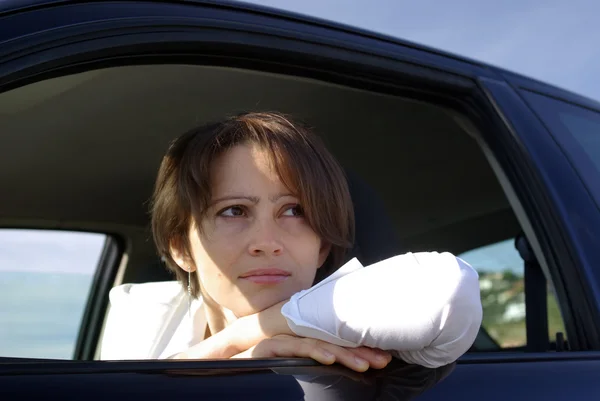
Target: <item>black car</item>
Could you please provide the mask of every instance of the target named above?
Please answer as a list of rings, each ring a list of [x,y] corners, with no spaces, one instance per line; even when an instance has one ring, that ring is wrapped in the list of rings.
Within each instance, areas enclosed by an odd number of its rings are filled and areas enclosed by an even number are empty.
[[[171,399],[184,395],[204,400],[382,399],[457,400],[596,400],[600,391],[600,124],[600,102],[491,66],[370,32],[251,5],[218,1],[98,1],[4,0],[0,5],[0,327],[0,400],[99,397],[117,400],[146,395],[153,399]],[[485,319],[473,348],[449,369],[429,370],[395,362],[383,371],[355,374],[336,366],[321,366],[311,360],[293,359],[190,361],[101,361],[99,349],[110,289],[117,284],[172,280],[156,256],[148,228],[147,204],[160,159],[170,140],[192,126],[231,114],[251,110],[275,110],[292,114],[312,125],[349,172],[357,216],[357,239],[366,262],[397,253],[421,250],[447,250],[463,257],[479,271]],[[302,375],[317,378],[322,385],[305,389],[295,380]]]

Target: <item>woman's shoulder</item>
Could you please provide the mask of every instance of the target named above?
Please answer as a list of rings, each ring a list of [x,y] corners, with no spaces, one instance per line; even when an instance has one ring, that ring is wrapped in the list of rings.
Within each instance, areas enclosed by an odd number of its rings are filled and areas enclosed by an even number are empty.
[[[179,282],[173,281],[168,282],[130,283],[117,286],[110,290],[110,306],[101,344],[101,359],[139,359],[158,358],[170,344],[172,340],[188,311],[187,293]],[[200,299],[192,301],[192,312],[202,304]],[[178,341],[184,344],[187,339],[179,336]]]
[[[112,307],[123,306],[133,304],[145,305],[149,307],[156,305],[171,305],[175,303],[179,303],[184,291],[181,283],[174,281],[165,281],[161,282],[133,283],[122,284],[112,288],[109,294],[110,303]]]

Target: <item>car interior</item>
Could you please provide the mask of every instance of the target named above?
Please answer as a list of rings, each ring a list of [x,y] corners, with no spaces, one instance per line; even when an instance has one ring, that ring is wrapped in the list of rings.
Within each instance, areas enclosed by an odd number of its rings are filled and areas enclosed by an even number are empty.
[[[123,241],[125,253],[114,284],[173,280],[156,255],[149,228],[148,202],[161,158],[171,140],[195,126],[245,111],[280,111],[309,124],[322,138],[347,171],[357,214],[357,255],[368,263],[397,253],[435,250],[459,253],[513,237],[520,231],[519,223],[496,176],[472,132],[467,132],[454,111],[429,103],[305,78],[225,67],[168,64],[111,67],[44,80],[0,94],[0,188],[0,227],[65,229],[106,233]]]

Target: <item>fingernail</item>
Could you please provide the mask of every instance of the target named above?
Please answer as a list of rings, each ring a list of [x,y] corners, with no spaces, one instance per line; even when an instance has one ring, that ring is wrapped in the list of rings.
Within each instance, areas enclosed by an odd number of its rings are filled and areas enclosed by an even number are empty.
[[[376,360],[380,361],[384,361],[388,359],[387,356],[386,356],[382,354],[377,354],[376,356]]]
[[[358,366],[358,367],[363,368],[367,368],[368,366],[368,362],[365,360],[361,358],[357,357],[355,357],[355,361]]]
[[[326,350],[322,350],[322,353],[326,358],[330,359],[334,358],[334,355],[330,352]]]

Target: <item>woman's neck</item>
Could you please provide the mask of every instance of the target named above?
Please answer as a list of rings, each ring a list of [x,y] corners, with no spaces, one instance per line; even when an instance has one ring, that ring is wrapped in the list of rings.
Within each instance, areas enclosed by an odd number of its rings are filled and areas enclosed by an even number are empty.
[[[215,302],[204,297],[204,308],[207,324],[207,332],[205,335],[206,338],[213,334],[217,333],[224,329],[236,320],[238,319],[233,312],[222,307]]]

